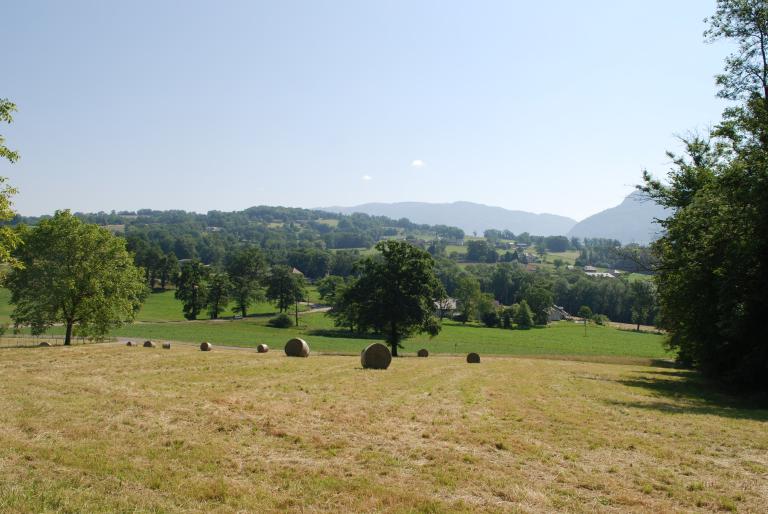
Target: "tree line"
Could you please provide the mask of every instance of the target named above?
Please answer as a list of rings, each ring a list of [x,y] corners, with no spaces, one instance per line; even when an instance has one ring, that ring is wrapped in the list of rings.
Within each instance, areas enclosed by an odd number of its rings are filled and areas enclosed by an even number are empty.
[[[668,153],[673,165],[665,180],[659,180],[646,171],[639,188],[674,213],[661,223],[666,233],[651,246],[658,263],[656,269],[661,323],[670,333],[669,346],[677,352],[680,362],[696,367],[709,376],[743,389],[768,391],[768,346],[765,335],[765,321],[768,317],[768,130],[768,5],[762,0],[718,0],[714,15],[710,17],[706,36],[709,41],[726,40],[736,45],[736,51],[725,59],[724,72],[717,77],[718,96],[733,102],[725,110],[721,120],[711,131],[683,139],[684,154]]]
[[[547,324],[551,308],[557,304],[570,313],[587,312],[589,318],[602,321],[610,320],[641,325],[656,323],[658,312],[655,287],[651,281],[642,279],[589,277],[577,270],[529,271],[520,263],[499,263],[492,265],[469,265],[462,268],[454,261],[444,258],[435,258],[430,255],[440,294],[435,295],[433,309],[440,319],[450,316],[455,320],[463,323],[477,321],[489,327],[522,328]],[[318,282],[318,290],[322,299],[333,306],[331,313],[337,325],[362,334],[370,329],[370,325],[358,321],[360,299],[373,293],[365,292],[358,277],[365,271],[357,266],[350,277],[328,276]]]

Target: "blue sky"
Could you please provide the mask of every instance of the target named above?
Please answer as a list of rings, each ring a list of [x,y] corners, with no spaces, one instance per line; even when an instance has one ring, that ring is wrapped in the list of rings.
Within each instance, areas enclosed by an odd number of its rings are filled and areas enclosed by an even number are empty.
[[[706,128],[716,123],[725,104],[716,98],[713,76],[720,71],[727,45],[703,43],[704,18],[714,10],[714,0],[537,2],[499,1],[209,1],[53,2],[16,0],[3,3],[1,94],[19,105],[14,124],[0,127],[9,147],[23,154],[18,164],[0,163],[0,169],[20,190],[14,204],[23,215],[47,213],[63,208],[81,211],[136,209],[237,210],[258,204],[312,207],[382,201],[472,201],[514,209],[561,214],[579,219],[619,203],[639,180],[643,168],[662,175],[669,165],[664,150],[677,148],[675,135]]]

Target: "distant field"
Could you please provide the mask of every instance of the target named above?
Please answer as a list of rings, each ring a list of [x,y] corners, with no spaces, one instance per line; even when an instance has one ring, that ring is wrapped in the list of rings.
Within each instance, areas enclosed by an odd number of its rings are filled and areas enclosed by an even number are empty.
[[[174,291],[166,291],[164,292],[151,294],[147,299],[137,317],[137,321],[147,322],[176,321],[184,321],[183,310],[182,311],[183,303],[174,297]],[[267,302],[253,304],[248,310],[248,315],[259,315],[264,316],[276,313],[275,305]],[[231,304],[229,309],[226,310],[219,316],[224,318],[233,316],[235,314],[231,308],[235,306]],[[199,318],[205,320],[208,316],[205,311]]]
[[[137,321],[146,322],[185,321],[182,308],[182,302],[174,298],[174,291],[168,290],[150,294],[137,315]],[[0,287],[0,323],[9,322],[12,308],[9,304],[10,292],[6,289]],[[267,302],[253,304],[248,310],[248,315],[265,316],[275,314],[276,310],[275,305]],[[309,286],[307,290],[309,301],[313,303],[319,302],[319,295],[315,286]],[[224,311],[220,316],[227,318],[235,314],[231,308]],[[204,311],[199,318],[206,319],[208,315]],[[300,306],[300,310],[307,310],[306,306]]]
[[[461,255],[465,255],[467,251],[467,247],[464,245],[447,245],[446,248],[446,253],[449,257],[451,253],[455,252]]]
[[[567,265],[574,265],[576,260],[581,253],[575,250],[571,250],[564,252],[551,252],[547,254],[547,261],[550,263],[556,259],[561,259]]]
[[[176,345],[170,350],[91,345],[68,348],[0,350],[3,393],[0,397],[0,512],[394,512],[399,513],[486,512],[661,512],[724,511],[763,512],[768,501],[768,412],[711,391],[689,372],[655,367],[484,356],[481,364],[469,365],[460,357],[398,358],[387,371],[362,371],[357,357],[312,355],[307,359],[287,358],[279,352],[226,351],[200,352],[193,346]]]
[[[317,222],[334,228],[338,226],[339,220],[337,219],[318,219]]]

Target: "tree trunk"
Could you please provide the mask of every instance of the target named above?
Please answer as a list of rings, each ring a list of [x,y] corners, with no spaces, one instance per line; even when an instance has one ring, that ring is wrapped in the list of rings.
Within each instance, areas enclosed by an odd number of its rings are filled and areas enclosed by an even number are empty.
[[[398,353],[399,339],[394,323],[390,323],[390,334],[391,334],[389,343],[392,348],[392,353],[391,351],[393,357],[398,357]]]
[[[637,326],[637,332],[640,332],[640,324],[638,321]]]
[[[71,344],[71,340],[73,327],[73,322],[71,321],[67,321],[66,326],[66,333],[64,345],[68,345],[67,346]]]
[[[242,305],[241,308],[241,314],[244,319],[246,316],[246,309],[245,305]]]
[[[295,324],[298,328],[299,323],[298,314],[298,299],[295,303]]]

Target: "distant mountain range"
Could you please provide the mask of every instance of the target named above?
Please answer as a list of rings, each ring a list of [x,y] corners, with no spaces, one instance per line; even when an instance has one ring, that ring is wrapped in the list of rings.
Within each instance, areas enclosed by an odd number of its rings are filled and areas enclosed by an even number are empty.
[[[645,245],[658,238],[662,229],[654,220],[667,218],[671,213],[648,198],[643,193],[636,191],[626,197],[620,205],[607,209],[589,217],[576,224],[567,234],[570,237],[599,237],[616,239],[625,244],[636,243]]]
[[[617,239],[624,243],[634,243],[647,244],[658,236],[660,228],[653,220],[666,217],[666,212],[652,201],[646,201],[641,193],[635,192],[626,197],[621,204],[591,216],[580,222],[568,217],[544,213],[540,214],[507,209],[469,202],[437,203],[411,202],[385,203],[371,203],[348,207],[323,207],[318,210],[337,213],[348,214],[356,212],[379,216],[386,216],[394,219],[407,218],[414,223],[455,226],[462,229],[468,234],[481,234],[487,229],[509,230],[516,234],[527,232],[534,235],[565,235],[579,237],[600,237]]]
[[[522,211],[508,210],[503,208],[468,202],[438,203],[401,202],[397,203],[372,203],[349,207],[329,207],[319,209],[329,212],[348,214],[356,212],[380,216],[385,216],[395,219],[406,218],[415,223],[435,225],[440,224],[462,228],[468,235],[476,231],[479,236],[487,229],[492,228],[509,230],[516,234],[526,232],[537,235],[564,235],[576,224],[575,220],[567,217],[549,214],[538,214]]]

